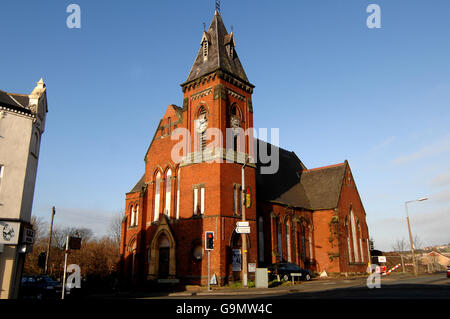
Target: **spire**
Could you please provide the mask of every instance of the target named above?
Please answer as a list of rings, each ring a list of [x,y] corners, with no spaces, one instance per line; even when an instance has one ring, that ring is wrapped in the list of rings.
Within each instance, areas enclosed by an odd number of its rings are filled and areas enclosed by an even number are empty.
[[[234,38],[233,33],[228,34],[219,11],[216,10],[210,26],[208,30],[203,32],[200,49],[194,62],[187,79],[182,85],[182,86],[203,76],[216,71],[220,70],[246,83],[250,84],[243,67],[236,53],[235,48],[236,44]]]

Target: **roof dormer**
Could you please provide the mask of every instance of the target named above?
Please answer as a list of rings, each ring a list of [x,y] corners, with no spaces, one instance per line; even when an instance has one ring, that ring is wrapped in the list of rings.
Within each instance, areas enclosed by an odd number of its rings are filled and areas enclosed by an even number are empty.
[[[211,42],[209,38],[208,32],[204,31],[202,36],[201,43],[203,59],[206,60],[207,60],[209,52],[209,46]]]

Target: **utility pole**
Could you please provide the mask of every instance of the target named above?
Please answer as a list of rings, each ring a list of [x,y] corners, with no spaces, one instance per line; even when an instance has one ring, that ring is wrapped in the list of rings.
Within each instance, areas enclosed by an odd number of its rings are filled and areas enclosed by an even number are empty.
[[[247,251],[247,241],[246,234],[242,233],[241,235],[242,247],[242,274],[243,286],[244,288],[248,288],[248,278]],[[245,193],[246,195],[245,188],[245,167],[247,162],[246,158],[242,168],[242,222],[246,222],[245,211]]]
[[[53,222],[55,213],[55,208],[53,205],[52,209],[51,218],[51,223],[50,227],[49,238],[47,248],[47,250],[45,262],[44,274],[47,274],[48,268],[48,264],[50,252],[51,243],[52,235]]]
[[[412,237],[411,229],[410,224],[408,213],[407,202],[405,204],[407,218],[407,222],[409,233],[410,242],[412,257],[414,273],[415,276],[417,276],[417,269],[415,256],[414,245]]]
[[[423,198],[417,200],[407,201],[406,200],[405,205],[406,215],[409,233],[410,243],[412,256],[414,272],[414,274],[416,277],[418,273],[417,268],[416,260],[415,256],[414,245],[411,230],[409,218],[408,213],[408,208],[407,204],[411,202],[422,201],[429,199],[426,197]]]

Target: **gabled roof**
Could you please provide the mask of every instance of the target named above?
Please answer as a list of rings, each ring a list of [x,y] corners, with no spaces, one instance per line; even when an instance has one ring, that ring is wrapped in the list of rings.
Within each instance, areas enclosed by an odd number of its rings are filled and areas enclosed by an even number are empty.
[[[309,200],[310,207],[306,207],[313,210],[330,209],[338,207],[339,199],[345,173],[346,163],[342,163],[337,165],[305,171],[302,174],[300,183],[305,191],[306,195]]]
[[[217,70],[221,70],[249,84],[250,84],[242,65],[235,50],[232,58],[227,52],[226,45],[234,45],[234,37],[228,33],[224,25],[221,15],[216,11],[209,28],[202,36],[202,40],[205,34],[209,41],[208,50],[208,56],[206,60],[204,58],[202,48],[199,49],[197,56],[186,81],[181,86]]]
[[[260,147],[268,149],[268,154],[272,154],[270,148],[279,153],[279,164],[277,172],[274,174],[261,174],[261,167],[268,166],[267,164],[263,164],[260,157],[258,155],[256,181],[257,189],[256,193],[259,199],[272,201],[276,201],[283,194],[299,183],[301,174],[306,168],[298,158],[295,153],[273,145],[261,140],[257,140],[258,148]],[[257,153],[260,154],[259,148]]]
[[[144,174],[133,188],[129,193],[134,193],[139,192],[143,189],[142,188],[145,184],[145,174]]]
[[[10,93],[0,90],[0,106],[10,107],[10,108],[23,112],[27,113],[31,113],[30,109],[29,108],[29,96],[27,95]]]
[[[279,169],[276,173],[268,175],[260,173],[259,167],[260,163],[258,165],[256,180],[257,184],[257,193],[258,199],[295,207],[313,210],[333,209],[337,208],[341,190],[347,162],[325,167],[307,170],[294,153],[280,148],[279,151],[280,156]]]

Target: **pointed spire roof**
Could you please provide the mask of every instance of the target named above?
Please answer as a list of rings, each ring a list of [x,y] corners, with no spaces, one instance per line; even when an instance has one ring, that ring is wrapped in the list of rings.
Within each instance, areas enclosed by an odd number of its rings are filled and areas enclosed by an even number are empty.
[[[200,47],[199,51],[186,81],[182,85],[182,86],[203,76],[218,70],[220,70],[254,87],[250,83],[239,59],[234,49],[235,43],[233,34],[228,34],[220,14],[216,11],[208,30],[203,33],[202,38],[202,43],[205,37],[208,38],[208,53],[207,58],[204,57],[202,47]],[[232,51],[230,55],[230,47]]]

